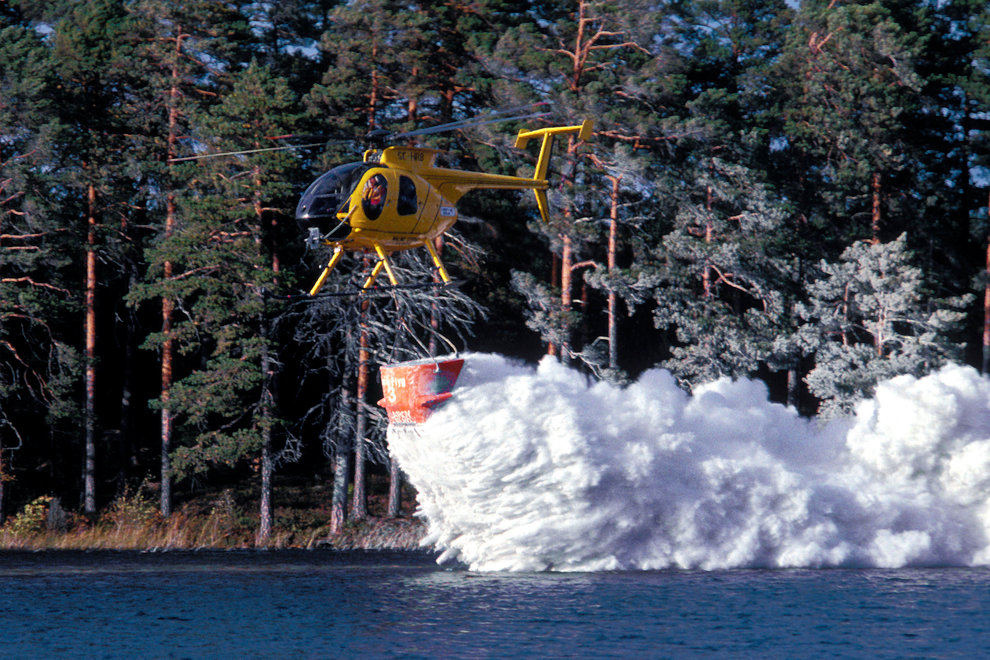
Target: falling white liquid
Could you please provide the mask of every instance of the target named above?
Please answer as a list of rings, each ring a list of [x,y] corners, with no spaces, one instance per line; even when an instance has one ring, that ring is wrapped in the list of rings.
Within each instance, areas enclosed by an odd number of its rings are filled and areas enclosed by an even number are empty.
[[[389,428],[389,445],[418,492],[419,512],[429,526],[425,543],[477,570],[593,570],[681,568],[980,565],[990,564],[990,381],[971,368],[951,365],[926,378],[898,377],[880,385],[875,399],[862,403],[855,416],[823,426],[769,400],[761,382],[718,380],[686,395],[666,370],[651,370],[625,389],[602,383],[589,385],[584,376],[547,358],[535,369],[496,355],[470,354],[452,397],[422,426]]]

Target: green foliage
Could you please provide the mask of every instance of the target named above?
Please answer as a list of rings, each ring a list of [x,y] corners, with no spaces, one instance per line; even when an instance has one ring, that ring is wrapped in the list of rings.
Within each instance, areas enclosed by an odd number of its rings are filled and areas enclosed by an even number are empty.
[[[43,495],[26,504],[22,510],[5,524],[3,529],[16,537],[22,538],[46,531],[49,511],[54,501],[53,496]]]
[[[970,295],[943,300],[931,299],[926,293],[922,271],[912,264],[912,256],[906,245],[905,234],[894,241],[877,245],[863,240],[845,249],[838,263],[821,262],[821,276],[809,285],[810,298],[808,304],[799,306],[799,313],[807,322],[798,330],[798,336],[806,351],[816,357],[816,365],[806,377],[813,394],[823,401],[822,412],[827,415],[850,412],[857,402],[871,395],[879,381],[903,374],[922,375],[961,355],[961,347],[951,339],[965,315],[961,310],[972,300]]]
[[[132,490],[128,488],[114,500],[102,518],[118,529],[124,528],[147,527],[161,522],[161,515],[158,508],[158,502],[141,488]]]
[[[288,217],[289,181],[296,157],[285,153],[266,153],[245,161],[210,163],[211,186],[197,195],[182,196],[183,222],[151,254],[152,263],[170,262],[178,276],[146,292],[159,292],[175,298],[187,317],[175,325],[174,335],[183,354],[200,356],[202,366],[181,377],[170,390],[168,404],[191,444],[176,448],[174,467],[179,474],[200,473],[212,465],[230,466],[260,450],[275,424],[271,408],[271,377],[276,363],[270,329],[280,311],[277,296],[285,281],[277,273],[277,246],[268,246],[278,219]],[[234,77],[233,86],[220,103],[200,119],[201,129],[209,132],[218,151],[238,144],[259,149],[266,136],[290,131],[297,116],[291,112],[296,100],[286,84],[255,61]],[[164,340],[165,335],[151,335],[150,344]]]
[[[886,192],[890,186],[902,186],[919,174],[915,141],[907,120],[918,113],[922,83],[916,69],[927,37],[921,27],[902,22],[883,2],[834,4],[802,3],[782,56],[774,68],[781,79],[783,132],[786,142],[779,154],[788,168],[798,167],[802,178],[784,183],[795,199],[808,199],[810,207],[800,209],[809,218],[819,215],[836,224],[826,229],[837,241],[839,251],[853,240],[871,236],[878,230],[870,224],[875,221],[871,183],[876,175]],[[913,224],[912,206],[898,206],[898,195],[884,195],[881,204],[887,226],[881,227],[885,236],[893,236]],[[782,174],[793,177],[793,168]]]
[[[721,376],[745,376],[754,374],[760,365],[774,360],[774,339],[792,323],[788,301],[794,282],[793,257],[786,243],[786,214],[780,203],[749,169],[713,158],[702,171],[693,170],[685,188],[670,192],[677,203],[673,229],[665,234],[656,253],[660,283],[655,292],[657,305],[653,315],[657,327],[674,329],[679,345],[672,348],[673,357],[665,364],[688,383],[705,382]]]
[[[571,336],[578,317],[577,313],[569,310],[563,310],[559,302],[560,292],[541,282],[533,275],[522,271],[512,271],[512,286],[521,295],[525,297],[527,305],[526,318],[527,327],[538,333],[545,344],[559,346],[565,344]]]
[[[60,193],[44,194],[59,189],[56,157],[60,125],[55,115],[58,84],[55,73],[55,61],[43,38],[29,26],[0,19],[0,144],[0,444],[15,450],[36,439],[28,431],[41,417],[57,428],[76,412],[73,397],[79,366],[69,323],[78,308],[72,292],[72,234],[55,214]]]

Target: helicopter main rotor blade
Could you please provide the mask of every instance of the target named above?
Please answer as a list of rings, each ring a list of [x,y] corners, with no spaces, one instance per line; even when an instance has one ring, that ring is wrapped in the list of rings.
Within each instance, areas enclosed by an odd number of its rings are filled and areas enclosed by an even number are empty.
[[[534,111],[539,107],[549,105],[546,101],[531,104],[496,110],[483,115],[430,127],[393,134],[383,130],[380,135],[368,136],[386,142],[393,140],[466,129],[489,124],[547,116],[550,112]],[[181,162],[228,156],[234,156],[288,150],[324,147],[333,144],[353,143],[361,139],[357,137],[333,139],[297,145],[287,145],[252,149],[217,152],[170,158],[167,162]],[[315,138],[313,134],[305,135],[288,134],[269,138],[275,140],[286,139]]]
[[[339,144],[350,144],[361,139],[354,136],[354,138],[332,138],[317,142],[242,150],[238,150],[200,154],[189,156],[170,158],[168,162],[179,162],[226,156],[233,156],[285,150],[308,149],[323,147]],[[272,140],[299,139],[316,139],[319,135],[309,134],[288,134],[265,138]]]
[[[430,127],[390,135],[388,139],[401,139],[423,135],[433,134],[469,128],[494,123],[545,116],[551,114],[547,112],[530,112],[523,114],[513,114],[527,111],[548,104],[545,102],[532,104],[499,110],[483,115]]]
[[[178,162],[196,160],[225,156],[244,155],[265,152],[309,148],[313,148],[327,145],[325,142],[300,145],[289,145],[277,147],[259,148],[255,149],[220,152],[209,153],[182,157],[170,158],[167,162]]]

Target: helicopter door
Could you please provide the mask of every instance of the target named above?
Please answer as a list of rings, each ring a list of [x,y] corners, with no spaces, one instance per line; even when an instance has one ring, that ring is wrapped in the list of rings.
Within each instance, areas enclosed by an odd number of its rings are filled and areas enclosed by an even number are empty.
[[[415,224],[413,228],[412,233],[419,235],[426,234],[431,231],[436,224],[439,208],[443,198],[437,193],[437,189],[426,180],[420,179],[416,182],[418,185],[418,193],[423,197],[418,201],[419,206]]]

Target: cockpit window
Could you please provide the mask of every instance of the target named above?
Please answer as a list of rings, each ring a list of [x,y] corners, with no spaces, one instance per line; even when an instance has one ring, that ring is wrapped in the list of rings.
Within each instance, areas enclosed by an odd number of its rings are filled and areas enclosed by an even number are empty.
[[[400,174],[399,183],[399,193],[397,206],[397,210],[400,215],[408,215],[416,213],[418,206],[415,182],[410,178]]]
[[[388,184],[385,175],[378,173],[371,176],[364,185],[362,193],[362,209],[366,217],[370,220],[376,220],[381,214],[386,202],[388,188]]]
[[[374,165],[362,162],[355,162],[338,166],[323,174],[313,182],[303,195],[296,210],[296,217],[300,220],[314,218],[334,217],[336,213],[347,200],[365,171]]]

